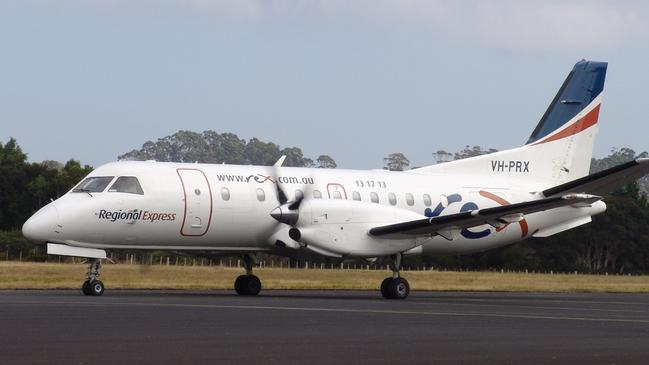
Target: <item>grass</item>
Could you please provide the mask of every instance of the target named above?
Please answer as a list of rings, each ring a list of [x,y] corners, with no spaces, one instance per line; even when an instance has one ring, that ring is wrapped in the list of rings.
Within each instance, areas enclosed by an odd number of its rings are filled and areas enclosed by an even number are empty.
[[[649,293],[649,276],[598,275],[501,273],[497,272],[408,271],[401,273],[408,280],[413,290],[450,291],[502,291],[525,292],[608,292]],[[214,266],[186,266],[105,264],[101,279],[109,289],[231,289],[235,278],[243,273],[243,269]],[[384,270],[336,270],[263,268],[254,271],[259,276],[265,289],[340,289],[377,290],[380,282],[391,273]],[[0,289],[78,289],[85,277],[86,265],[76,264],[0,262]]]

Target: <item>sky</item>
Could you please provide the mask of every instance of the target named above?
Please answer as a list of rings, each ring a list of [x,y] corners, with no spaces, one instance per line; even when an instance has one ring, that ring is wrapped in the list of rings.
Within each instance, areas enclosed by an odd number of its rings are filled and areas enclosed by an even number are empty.
[[[648,96],[649,70],[649,4],[641,1],[547,1],[299,0],[0,0],[0,143],[14,136],[32,161],[76,159],[95,166],[115,160],[121,154],[180,130],[230,132],[246,139],[255,137],[287,147],[299,146],[309,158],[329,153],[342,168],[381,169],[385,155],[402,151],[416,167],[435,163],[431,153],[441,149],[454,152],[469,144],[504,150],[524,144],[574,63],[582,58],[609,62],[594,156],[605,156],[612,147],[630,147],[639,152],[649,150]]]

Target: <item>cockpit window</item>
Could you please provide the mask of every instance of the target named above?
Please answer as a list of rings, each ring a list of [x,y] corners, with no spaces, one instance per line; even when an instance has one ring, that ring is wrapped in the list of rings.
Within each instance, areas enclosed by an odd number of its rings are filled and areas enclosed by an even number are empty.
[[[121,176],[115,181],[108,191],[111,192],[117,192],[134,194],[143,195],[143,191],[139,182],[136,177],[126,176]]]
[[[77,193],[96,193],[103,192],[108,185],[113,179],[113,176],[105,176],[101,177],[89,177],[82,181],[72,192]]]

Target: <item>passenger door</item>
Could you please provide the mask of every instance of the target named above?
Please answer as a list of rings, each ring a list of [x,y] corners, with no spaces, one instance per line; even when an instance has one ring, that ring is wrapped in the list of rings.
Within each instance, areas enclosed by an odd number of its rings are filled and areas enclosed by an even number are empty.
[[[327,184],[327,190],[329,199],[342,199],[347,200],[347,194],[344,187],[340,184],[336,183],[331,183]]]
[[[209,229],[211,223],[212,209],[212,194],[210,185],[206,176],[200,169],[180,168],[176,170],[179,177],[184,191],[184,216],[180,234],[184,236],[202,236],[206,234]]]

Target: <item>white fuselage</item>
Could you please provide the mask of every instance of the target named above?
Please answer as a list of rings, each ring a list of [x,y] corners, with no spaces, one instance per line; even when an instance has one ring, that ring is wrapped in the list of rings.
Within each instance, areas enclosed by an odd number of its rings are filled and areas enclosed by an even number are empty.
[[[289,201],[295,200],[299,189],[305,197],[304,204],[300,209],[300,223],[313,242],[312,250],[316,253],[332,256],[369,258],[403,252],[414,254],[455,254],[481,251],[513,243],[534,236],[543,236],[590,221],[590,216],[605,210],[605,204],[601,202],[585,207],[568,207],[526,215],[524,220],[499,229],[486,225],[464,230],[452,240],[440,236],[390,239],[370,237],[367,232],[373,227],[396,222],[455,213],[537,199],[538,193],[544,186],[536,186],[528,180],[483,176],[440,174],[419,174],[411,172],[370,171],[300,168],[224,165],[147,162],[117,162],[102,166],[88,175],[109,177],[130,176],[137,177],[144,193],[136,194],[104,191],[91,193],[70,192],[44,208],[31,219],[42,219],[40,236],[44,241],[82,247],[201,251],[232,253],[259,251],[277,251],[279,246],[298,249],[305,246],[288,237],[288,226],[273,219],[269,213],[279,205],[275,181],[281,186]],[[378,203],[372,201],[372,196],[378,197]]]

